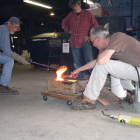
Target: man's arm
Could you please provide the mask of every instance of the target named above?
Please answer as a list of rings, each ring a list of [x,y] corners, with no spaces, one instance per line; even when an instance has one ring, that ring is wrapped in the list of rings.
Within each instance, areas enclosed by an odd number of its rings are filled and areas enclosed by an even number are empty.
[[[95,65],[97,61],[96,59],[94,60],[79,68],[75,70],[71,73],[70,77],[76,78],[77,77],[79,72],[93,68],[94,68]]]
[[[95,26],[98,26],[99,25],[93,14],[90,14],[92,13],[88,11],[89,16],[87,17],[89,17],[88,21],[89,19],[90,29]],[[90,36],[85,36],[84,39],[84,41],[87,41],[85,42],[90,41]]]
[[[115,51],[116,50],[106,50],[104,51],[100,54],[98,56],[97,61],[99,65],[103,65],[107,63],[108,62]]]
[[[1,48],[3,52],[4,55],[11,57],[13,55],[13,51],[11,50],[10,43],[9,32],[2,32],[1,37],[0,35],[1,39]]]
[[[64,30],[66,32],[71,34],[70,25],[70,20],[69,22],[70,18],[70,13],[67,17],[66,15],[66,18],[62,20],[62,27]]]
[[[93,14],[92,15],[89,11],[90,16],[89,17],[90,19],[89,20],[91,28],[95,26],[98,26],[99,25]]]

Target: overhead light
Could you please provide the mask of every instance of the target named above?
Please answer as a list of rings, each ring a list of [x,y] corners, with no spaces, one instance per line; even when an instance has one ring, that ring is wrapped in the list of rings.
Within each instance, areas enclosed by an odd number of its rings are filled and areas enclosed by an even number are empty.
[[[52,16],[56,15],[54,13],[50,13],[51,17]]]
[[[51,9],[52,9],[52,7],[39,3],[29,0],[24,0],[22,1],[28,3],[32,4],[46,8]]]
[[[89,4],[93,4],[95,3],[89,0],[85,0],[82,2]]]
[[[42,25],[44,25],[43,21],[41,24]]]

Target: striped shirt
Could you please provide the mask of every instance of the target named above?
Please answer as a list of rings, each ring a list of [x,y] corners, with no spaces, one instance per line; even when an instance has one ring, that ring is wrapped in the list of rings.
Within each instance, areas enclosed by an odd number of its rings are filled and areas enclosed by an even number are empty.
[[[89,11],[82,9],[81,8],[81,13],[79,15],[75,12],[74,11],[70,12],[66,18],[62,20],[62,26],[65,32],[70,33],[71,33],[70,42],[71,47],[80,48],[85,44],[84,38],[85,36],[89,36],[90,29],[94,26],[97,26],[98,24],[96,20],[93,15],[93,13],[92,15]]]

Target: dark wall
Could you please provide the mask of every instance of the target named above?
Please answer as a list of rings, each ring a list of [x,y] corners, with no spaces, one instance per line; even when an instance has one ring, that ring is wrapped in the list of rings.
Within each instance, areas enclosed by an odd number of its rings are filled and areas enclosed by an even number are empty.
[[[140,15],[140,0],[115,0],[111,0],[112,4],[112,6],[109,6],[108,3],[109,0],[102,0],[98,3],[100,3],[102,8],[109,12],[109,16],[111,17],[117,14],[119,15],[117,16],[127,16],[129,17],[125,17],[127,21],[126,23],[128,27],[129,26],[131,25],[131,2],[133,1],[133,7],[132,11],[133,9],[132,13],[133,11],[132,16],[132,24],[134,27],[134,20],[138,17],[136,16]]]

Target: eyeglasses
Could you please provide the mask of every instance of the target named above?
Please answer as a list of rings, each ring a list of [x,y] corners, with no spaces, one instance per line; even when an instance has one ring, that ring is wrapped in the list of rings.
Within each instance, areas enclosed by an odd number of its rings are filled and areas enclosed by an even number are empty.
[[[15,24],[10,21],[12,28],[16,29],[16,31],[20,31],[20,25],[19,27],[15,26]]]
[[[97,37],[94,37],[96,38],[92,41],[92,42],[94,46],[94,41],[95,41]]]

